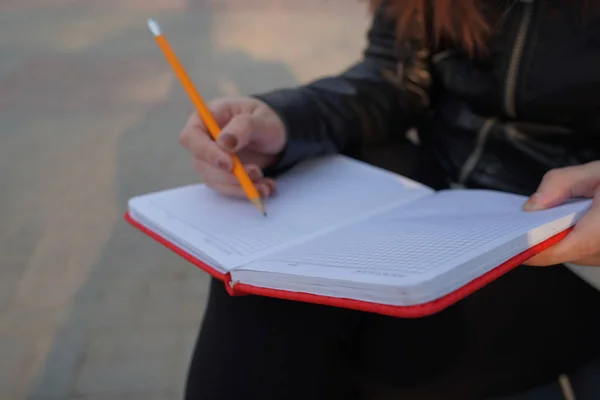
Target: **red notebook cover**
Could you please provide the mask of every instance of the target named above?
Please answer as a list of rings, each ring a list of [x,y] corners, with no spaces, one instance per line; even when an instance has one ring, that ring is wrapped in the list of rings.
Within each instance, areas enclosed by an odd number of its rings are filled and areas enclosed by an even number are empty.
[[[258,287],[241,283],[232,284],[230,274],[223,274],[136,221],[129,214],[125,213],[125,220],[150,237],[217,279],[223,281],[229,294],[233,296],[248,295],[257,295],[288,300],[318,304],[351,309],[397,317],[408,318],[417,318],[434,314],[452,305],[522,264],[530,258],[562,240],[573,228],[568,229],[558,234],[514,257],[494,269],[455,291],[433,301],[421,304],[408,306],[399,306],[387,305],[351,299],[324,296],[307,293],[295,292]]]

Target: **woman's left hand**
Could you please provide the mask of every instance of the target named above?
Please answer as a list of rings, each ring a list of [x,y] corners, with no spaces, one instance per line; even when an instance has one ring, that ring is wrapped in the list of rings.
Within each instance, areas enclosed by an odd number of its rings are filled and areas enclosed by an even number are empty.
[[[595,161],[587,164],[551,170],[544,177],[536,193],[530,197],[524,206],[525,211],[535,211],[550,208],[561,204],[570,198],[577,197],[594,198],[590,209],[578,222],[573,229],[563,240],[532,258],[525,264],[535,266],[545,266],[571,262],[582,265],[589,265],[600,266],[600,161]]]

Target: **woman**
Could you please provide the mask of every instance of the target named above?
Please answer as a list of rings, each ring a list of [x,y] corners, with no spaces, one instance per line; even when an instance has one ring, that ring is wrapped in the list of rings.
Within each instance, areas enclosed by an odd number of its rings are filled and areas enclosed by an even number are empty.
[[[403,164],[402,172],[437,188],[454,187],[486,188],[530,195],[535,192],[525,206],[529,211],[550,207],[576,196],[597,197],[598,201],[564,241],[532,259],[528,265],[553,267],[535,268],[523,266],[443,312],[427,318],[406,320],[335,308],[256,297],[229,298],[220,282],[213,282],[209,302],[189,372],[187,399],[222,399],[484,399],[528,393],[542,386],[545,400],[582,386],[570,375],[600,356],[600,293],[559,263],[573,262],[586,265],[600,265],[600,162],[600,94],[600,21],[594,13],[600,4],[586,1],[392,0],[385,2],[373,1],[374,15],[363,60],[336,77],[323,78],[302,87],[279,90],[257,96],[216,100],[211,107],[224,130],[214,143],[195,114],[181,133],[181,143],[191,152],[196,168],[207,185],[226,196],[244,195],[231,173],[231,153],[237,153],[264,197],[275,194],[277,175],[301,160],[327,153],[339,152],[359,157],[370,151],[380,163],[397,161]],[[410,127],[418,130],[418,146],[408,144],[405,133]]]

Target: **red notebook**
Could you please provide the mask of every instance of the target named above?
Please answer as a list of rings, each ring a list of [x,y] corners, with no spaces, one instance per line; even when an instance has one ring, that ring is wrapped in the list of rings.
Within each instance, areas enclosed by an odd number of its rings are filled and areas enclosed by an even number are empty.
[[[453,304],[501,276],[537,253],[561,240],[591,204],[589,200],[573,202],[545,211],[526,213],[520,209],[526,197],[486,190],[458,190],[436,191],[403,177],[342,156],[328,156],[301,163],[278,179],[278,195],[265,201],[268,217],[264,217],[246,200],[223,197],[200,184],[176,188],[134,197],[129,202],[126,218],[132,225],[211,275],[223,281],[231,295],[258,295],[353,309],[399,317],[412,318],[433,314]]]

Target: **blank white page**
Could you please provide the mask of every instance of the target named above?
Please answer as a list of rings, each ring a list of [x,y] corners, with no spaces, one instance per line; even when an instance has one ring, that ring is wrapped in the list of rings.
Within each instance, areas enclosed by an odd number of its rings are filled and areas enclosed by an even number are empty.
[[[333,156],[316,159],[302,164],[279,179],[277,196],[266,200],[265,205],[268,216],[264,217],[245,199],[235,199],[221,196],[203,185],[194,185],[137,197],[131,200],[129,206],[135,218],[148,225],[173,241],[193,250],[195,254],[205,254],[226,270],[283,248],[303,241],[382,211],[417,199],[432,193],[431,189],[401,177],[342,156]]]
[[[397,208],[372,218],[303,244],[274,254],[238,269],[248,271],[257,271],[304,276],[343,281],[361,282],[386,285],[397,285],[415,284],[425,281],[509,243],[515,244],[515,254],[502,254],[508,259],[540,241],[572,225],[579,215],[589,207],[589,202],[572,203],[545,211],[528,213],[521,210],[522,200],[518,196],[500,195],[493,206],[494,193],[479,191],[457,191],[453,193],[448,192],[439,198],[433,195],[402,208]],[[512,242],[519,238],[523,238],[521,243]]]

